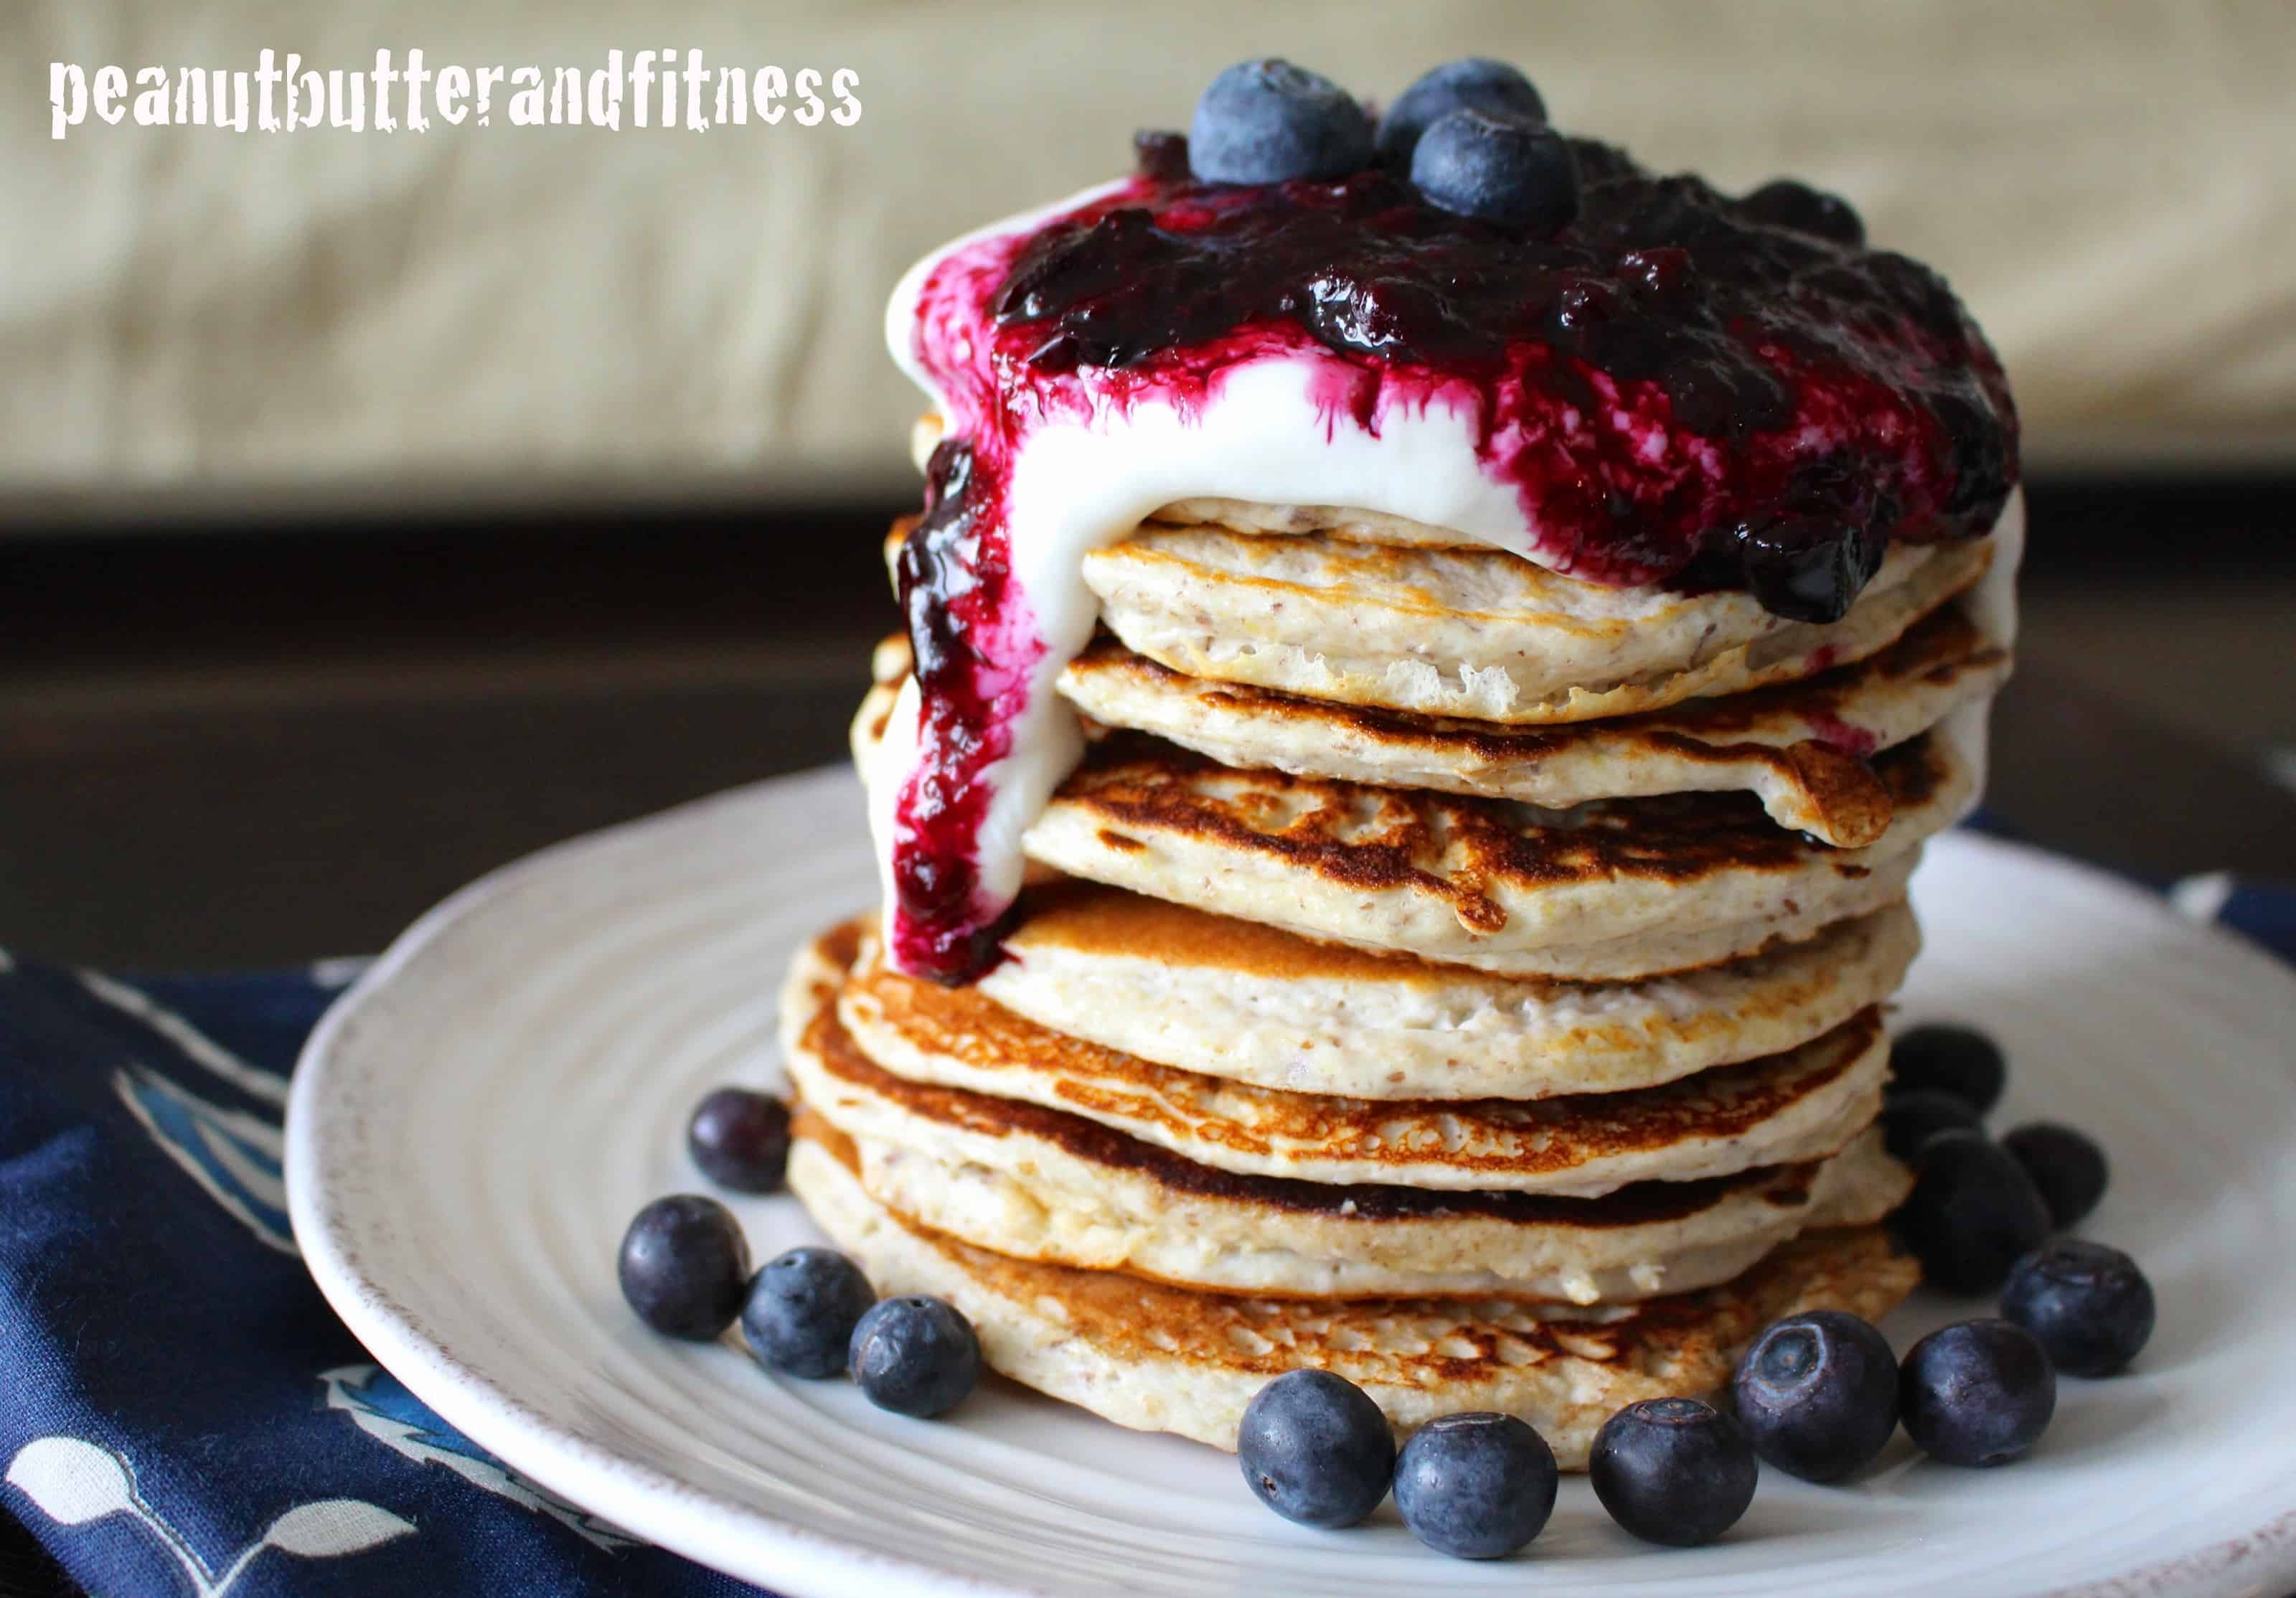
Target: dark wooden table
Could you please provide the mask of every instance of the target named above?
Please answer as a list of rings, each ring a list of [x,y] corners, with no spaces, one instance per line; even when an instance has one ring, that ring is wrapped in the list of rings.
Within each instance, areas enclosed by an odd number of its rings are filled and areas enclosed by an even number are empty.
[[[493,865],[561,838],[722,787],[843,758],[844,726],[865,685],[868,644],[894,624],[876,546],[892,507],[638,518],[605,515],[411,528],[380,525],[0,541],[0,944],[36,956],[126,968],[221,968],[373,950],[444,893]],[[1991,809],[2010,828],[2039,842],[2158,880],[2220,866],[2296,880],[2296,799],[2262,776],[2254,752],[2141,710],[2099,686],[2082,650],[2036,627],[1997,719]],[[2180,587],[2198,562],[2296,606],[2296,564],[2276,537],[2296,484],[2036,484],[2027,593],[2031,615],[2101,594],[2140,603],[2182,650],[2226,649],[2240,641],[2175,626]],[[0,1515],[0,1594],[65,1590],[37,1549]],[[2256,683],[2251,667],[2237,691],[2288,704],[2289,677]]]

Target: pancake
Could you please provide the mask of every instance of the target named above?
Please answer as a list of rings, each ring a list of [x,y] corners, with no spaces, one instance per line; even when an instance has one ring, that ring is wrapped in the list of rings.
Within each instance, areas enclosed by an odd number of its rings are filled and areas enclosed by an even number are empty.
[[[1796,1050],[1628,1094],[1565,1095],[1539,1100],[1369,1101],[1263,1089],[1160,1065],[1036,1026],[970,988],[950,988],[893,971],[864,949],[838,996],[838,1019],[856,1045],[853,1058],[791,1055],[791,1069],[802,1096],[826,1119],[857,1139],[895,1135],[879,1113],[887,1101],[1010,1133],[1024,1106],[1074,1115],[1218,1172],[1307,1181],[1592,1197],[1641,1181],[1682,1182],[1831,1157],[1875,1119],[1888,1072],[1888,1046],[1874,1009]],[[808,1012],[819,967],[801,960],[785,1013]],[[842,944],[818,949],[814,959],[841,964]]]
[[[1587,979],[1630,979],[1736,957],[1762,948],[1792,920],[1808,933],[1898,898],[1921,842],[1963,817],[1972,804],[1979,775],[1951,738],[1931,733],[1879,757],[1874,768],[1892,796],[1893,822],[1869,848],[1837,851],[1778,829],[1751,795],[1697,794],[1609,801],[1554,813],[1502,800],[1391,790],[1266,771],[1238,771],[1143,734],[1121,733],[1095,743],[1023,839],[1029,856],[1058,870],[1218,914],[1277,926],[1308,936],[1491,970]]]
[[[1379,1198],[1416,1190],[1348,1187],[1339,1202],[1283,1204],[1245,1191],[1194,1193],[1135,1170],[1058,1158],[1020,1174],[942,1150],[944,1127],[922,1127],[917,1142],[852,1142],[816,1117],[808,1135],[851,1149],[854,1171],[874,1201],[964,1242],[1017,1258],[1130,1274],[1170,1285],[1275,1297],[1339,1299],[1401,1296],[1525,1296],[1582,1304],[1629,1302],[1729,1281],[1801,1230],[1877,1223],[1905,1199],[1912,1176],[1869,1132],[1832,1160],[1690,1184],[1648,1183],[1596,1201],[1490,1195],[1488,1202],[1380,1209]]]
[[[868,1061],[837,1016],[838,951],[818,950],[802,959],[785,998],[785,1052],[794,1075],[832,1113],[807,1108],[814,1138],[840,1150],[874,1200],[939,1230],[1007,1255],[1093,1268],[1125,1269],[1155,1280],[1218,1290],[1304,1296],[1503,1292],[1582,1302],[1631,1300],[1726,1281],[1802,1228],[1875,1222],[1903,1200],[1911,1178],[1869,1128],[1833,1157],[1684,1183],[1644,1182],[1593,1200],[1494,1192],[1439,1192],[1388,1184],[1339,1185],[1216,1171],[1072,1113],[896,1079]]]
[[[1119,733],[1095,742],[1021,840],[1029,858],[1056,871],[1316,938],[1505,973],[1591,981],[1627,980],[1735,960],[1900,899],[1923,840],[1964,817],[1972,806],[1981,774],[1943,728],[1880,756],[1874,767],[1890,795],[1894,819],[1882,838],[1866,850],[1836,850],[1780,830],[1748,794],[1693,794],[1607,802],[1553,813],[1517,803],[1235,769],[1144,733]],[[882,682],[866,698],[851,728],[856,762],[870,782],[896,690]]]
[[[1656,709],[1685,701],[1800,678],[1876,652],[1982,576],[1992,553],[1989,541],[1894,546],[1847,615],[1831,626],[1794,622],[1771,613],[1743,591],[1686,594],[1653,586],[1613,588],[1562,576],[1505,551],[1373,545],[1320,533],[1282,537],[1151,525],[1084,560],[1083,577],[1100,602],[1103,622],[1131,650],[1193,677],[1284,691],[1331,701],[1514,725],[1570,722]]]
[[[1865,847],[1877,840],[1890,820],[1890,795],[1861,758],[1903,743],[1997,689],[2010,669],[2007,651],[1990,645],[1956,608],[1935,612],[1891,645],[1865,660],[1794,683],[1685,704],[1637,717],[1544,728],[1514,727],[1341,704],[1184,676],[1105,638],[1063,671],[1061,693],[1097,723],[1152,733],[1226,764],[1388,786],[1509,799],[1558,810],[1596,799],[1739,789],[1755,793],[1775,822],[1841,847]]]
[[[1190,1071],[1275,1088],[1374,1099],[1515,1097],[1629,1090],[1798,1046],[1894,992],[1920,945],[1913,915],[1899,903],[1743,960],[1633,983],[1589,984],[1504,976],[1324,943],[1082,880],[1061,880],[1024,890],[1003,962],[978,980],[980,992],[1044,1027]]]
[[[1135,1430],[1167,1430],[1232,1451],[1243,1408],[1267,1380],[1302,1365],[1332,1370],[1361,1386],[1402,1432],[1441,1414],[1478,1409],[1513,1412],[1539,1430],[1565,1469],[1583,1470],[1595,1430],[1621,1405],[1649,1397],[1712,1394],[1726,1385],[1737,1354],[1773,1319],[1824,1307],[1878,1319],[1912,1291],[1918,1272],[1879,1228],[1812,1233],[1787,1243],[1727,1284],[1628,1306],[1581,1307],[1524,1299],[1393,1298],[1336,1302],[1215,1294],[1146,1282],[1134,1275],[1020,1260],[965,1243],[898,1214],[870,1198],[851,1168],[811,1137],[792,1146],[788,1183],[833,1242],[857,1259],[880,1293],[927,1293],[947,1299],[973,1323],[989,1367],[1017,1381]]]

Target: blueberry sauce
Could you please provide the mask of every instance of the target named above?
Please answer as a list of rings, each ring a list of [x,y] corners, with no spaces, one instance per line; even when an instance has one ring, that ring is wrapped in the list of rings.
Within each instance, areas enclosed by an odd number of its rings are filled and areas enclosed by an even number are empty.
[[[894,576],[911,643],[922,706],[918,766],[912,774],[900,807],[906,840],[892,860],[896,964],[917,974],[953,982],[983,971],[996,961],[1003,911],[981,905],[974,843],[991,796],[985,772],[1010,750],[1014,696],[1026,694],[1023,669],[1043,649],[1027,637],[1025,599],[1014,592],[1004,539],[986,524],[973,487],[976,455],[971,446],[952,439],[938,446],[928,464],[925,512],[901,545]]]
[[[1055,425],[1108,434],[1147,406],[1195,426],[1237,373],[1267,362],[1300,365],[1324,440],[1440,412],[1466,423],[1482,478],[1521,510],[1517,552],[1593,583],[1745,590],[1779,616],[1819,624],[1840,619],[1890,545],[1983,535],[2017,480],[2018,425],[1997,358],[1940,278],[1906,257],[1865,250],[1854,211],[1799,187],[1734,201],[1693,176],[1652,176],[1606,144],[1572,140],[1584,192],[1577,219],[1548,233],[1457,216],[1426,203],[1398,172],[1376,165],[1336,180],[1222,186],[1193,178],[1181,135],[1141,135],[1135,176],[1015,229],[985,234],[931,258],[897,313],[895,342],[935,391],[949,430],[929,471],[927,507],[899,555],[898,583],[917,662],[916,751],[891,806],[890,953],[905,971],[959,982],[991,963],[1018,875],[1018,824],[996,826],[995,860],[982,857],[991,805],[1035,739],[1051,672],[1089,635],[1070,601],[1017,576],[1011,521],[1015,467],[1030,438]]]
[[[1507,228],[1429,206],[1398,174],[1374,166],[1340,180],[1232,187],[1174,176],[1175,135],[1142,139],[1143,170],[1129,183],[1018,241],[981,329],[989,366],[1048,408],[1072,410],[1089,390],[1111,400],[1201,397],[1236,361],[1309,342],[1346,362],[1331,395],[1355,424],[1373,432],[1397,404],[1473,404],[1485,469],[1516,486],[1544,562],[1592,582],[1748,588],[1767,601],[1792,586],[1768,582],[1765,558],[1739,553],[1784,524],[1796,546],[1840,545],[1843,610],[1890,540],[1981,535],[2016,481],[2017,422],[1997,359],[1940,277],[1906,257],[1857,248],[1854,216],[1830,197],[1777,184],[1735,201],[1693,176],[1651,176],[1611,146],[1573,140],[1586,192],[1577,221],[1551,235]],[[1775,201],[1784,192],[1810,196],[1811,217]],[[1800,619],[1812,602],[1775,607]]]

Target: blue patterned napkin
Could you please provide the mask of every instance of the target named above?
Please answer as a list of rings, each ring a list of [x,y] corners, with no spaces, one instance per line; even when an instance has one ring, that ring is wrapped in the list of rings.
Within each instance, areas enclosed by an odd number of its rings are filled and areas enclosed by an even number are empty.
[[[281,1120],[288,1074],[303,1038],[355,968],[129,982],[8,959],[0,955],[0,1501],[84,1586],[102,1594],[736,1594],[757,1591],[643,1544],[529,1482],[452,1430],[366,1354],[332,1315],[297,1258],[280,1181]],[[2225,921],[2296,960],[2296,893],[2203,878],[2177,885],[2171,897],[2188,914]]]
[[[281,1122],[289,1071],[305,1037],[356,967],[129,982],[0,956],[0,1511],[17,1518],[81,1586],[108,1598],[398,1594],[744,1594],[757,1590],[649,1545],[539,1488],[451,1430],[368,1355],[333,1316],[301,1266],[289,1229],[281,1178]]]

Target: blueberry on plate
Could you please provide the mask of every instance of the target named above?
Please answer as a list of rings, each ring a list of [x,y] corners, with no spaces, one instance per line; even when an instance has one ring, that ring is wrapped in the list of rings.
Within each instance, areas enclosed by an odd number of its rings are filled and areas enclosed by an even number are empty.
[[[2056,1375],[2040,1342],[2023,1328],[2004,1319],[1980,1319],[1948,1325],[1917,1342],[1906,1356],[1901,1375],[1901,1414],[1909,1436],[1926,1454],[1946,1463],[1975,1467],[1998,1465],[2022,1457],[2040,1438],[2054,1412]]]
[[[2104,1152],[2093,1139],[2071,1127],[2054,1123],[2037,1122],[2018,1127],[2002,1136],[2001,1144],[2019,1161],[2037,1185],[2057,1228],[2071,1227],[2094,1210],[2108,1186],[2109,1170]]]
[[[1638,1401],[1620,1410],[1604,1423],[1594,1442],[1590,1463],[1591,1485],[1603,1507],[1624,1530],[1646,1541],[1685,1548],[1710,1542],[1736,1523],[1751,1503],[1759,1472],[1754,1446],[1742,1425],[1702,1401],[1682,1397]]]
[[[741,1309],[750,1259],[746,1239],[735,1217],[718,1201],[687,1193],[658,1199],[642,1209],[629,1225],[620,1246],[618,1265],[619,1283],[626,1301],[648,1326],[668,1336],[706,1341],[720,1336]]]
[[[975,1389],[981,1371],[980,1348],[972,1325],[962,1313],[939,1298],[914,1295],[882,1299],[868,1309],[854,1326],[847,1354],[849,1373],[866,1397],[879,1407],[917,1418],[931,1418],[952,1409]]]
[[[2119,1249],[2085,1241],[2059,1238],[2018,1261],[2003,1290],[2002,1315],[2032,1333],[2059,1373],[2088,1378],[2110,1376],[2123,1371],[2148,1341],[2155,1326],[2156,1306],[2152,1287],[2134,1259]]]
[[[1451,61],[1428,70],[1404,90],[1382,118],[1377,131],[1377,150],[1382,160],[1406,165],[1427,127],[1455,110],[1472,109],[1526,121],[1545,122],[1547,115],[1543,100],[1531,82],[1514,66],[1495,60],[1472,57]]]
[[[1888,1152],[1897,1160],[1911,1161],[1931,1136],[1948,1130],[1982,1131],[1982,1120],[1965,1101],[1954,1094],[1928,1089],[1900,1093],[1892,1092],[1886,1097],[1880,1119]]]
[[[1912,1028],[1893,1040],[1890,1055],[1891,1091],[1898,1093],[1931,1090],[1950,1094],[1965,1101],[1980,1118],[1990,1111],[2000,1100],[2006,1083],[2006,1060],[2000,1047],[1983,1033],[1966,1026],[1936,1023]]]
[[[1899,1416],[1898,1363],[1885,1337],[1868,1322],[1843,1311],[1818,1310],[1787,1317],[1767,1327],[1743,1356],[1734,1375],[1733,1394],[1737,1414],[1761,1461],[1807,1480],[1829,1483],[1848,1477],[1880,1454],[1893,1434]]]
[[[1553,1450],[1534,1429],[1514,1415],[1478,1411],[1441,1416],[1425,1424],[1406,1442],[1394,1465],[1394,1488],[1398,1507],[1406,1526],[1426,1545],[1457,1559],[1492,1559],[1512,1554],[1535,1538],[1548,1522],[1556,1499],[1560,1476]]]
[[[688,1123],[688,1151],[703,1173],[721,1186],[746,1193],[771,1193],[781,1188],[790,1146],[790,1111],[785,1102],[770,1094],[729,1086],[712,1091],[696,1108]]]
[[[1562,228],[1577,217],[1581,200],[1577,159],[1568,141],[1546,125],[1466,109],[1446,113],[1429,127],[1414,148],[1410,168],[1411,182],[1430,203],[1456,213],[1549,234]]]
[[[1851,248],[1861,248],[1865,242],[1864,225],[1855,209],[1839,197],[1795,180],[1781,178],[1766,184],[1749,194],[1742,203],[1743,210],[1759,221],[1818,237]]]
[[[740,1314],[742,1338],[755,1357],[769,1368],[791,1375],[816,1379],[840,1374],[846,1370],[854,1328],[875,1301],[875,1294],[858,1266],[844,1255],[823,1247],[800,1247],[782,1253],[760,1269],[750,1285]]]
[[[1367,165],[1373,152],[1373,127],[1368,115],[1356,99],[1326,78],[1272,57],[1240,62],[1221,72],[1203,92],[1196,106],[1186,147],[1193,175],[1207,182],[1249,184],[1340,177]]]
[[[2044,1242],[2052,1232],[2048,1209],[2032,1179],[2012,1154],[1980,1132],[1961,1130],[1939,1133],[1924,1142],[1915,1159],[1915,1184],[1893,1221],[1898,1233],[1920,1261],[1926,1282],[1948,1293],[1975,1296],[1997,1291],[2015,1261]]]
[[[1238,1462],[1245,1479],[1264,1504],[1288,1520],[1328,1529],[1352,1525],[1365,1518],[1385,1496],[1393,1478],[1396,1453],[1391,1427],[1373,1400],[1349,1381],[1322,1370],[1300,1369],[1284,1373],[1261,1388],[1246,1406],[1238,1433]]]

